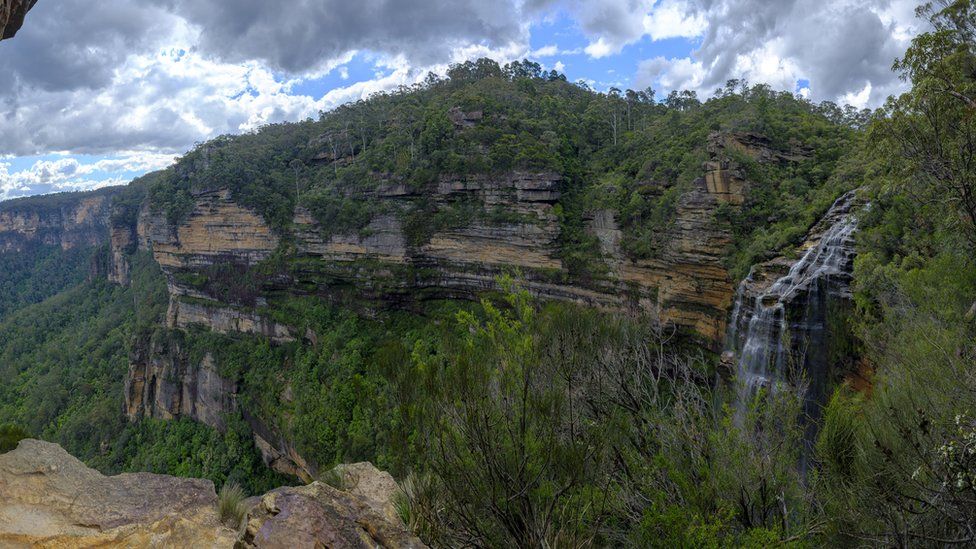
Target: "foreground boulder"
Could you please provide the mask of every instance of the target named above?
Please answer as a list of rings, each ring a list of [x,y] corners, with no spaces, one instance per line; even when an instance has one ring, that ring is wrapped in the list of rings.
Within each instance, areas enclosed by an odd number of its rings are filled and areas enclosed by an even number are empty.
[[[79,547],[254,547],[407,548],[426,547],[420,540],[408,532],[392,510],[392,497],[397,489],[392,477],[369,464],[354,464],[341,478],[350,484],[349,492],[317,482],[307,486],[280,488],[250,500],[239,532],[222,525],[218,512],[218,499],[211,481],[142,473],[107,476],[89,468],[55,444],[25,438],[13,452],[0,455],[0,547],[74,548]]]
[[[372,463],[366,462],[349,464],[339,464],[333,469],[340,482],[343,490],[363,499],[371,509],[395,524],[399,524],[402,522],[395,506],[395,499],[400,490],[399,486],[390,474],[375,467]]]
[[[0,456],[0,547],[77,547],[100,546],[133,547],[161,546],[184,547],[232,547],[236,538],[234,531],[221,525],[217,513],[217,497],[212,483],[207,480],[178,478],[145,473],[129,474],[107,477],[87,467],[56,444],[30,439],[21,441],[16,450]]]
[[[293,549],[299,547],[361,548],[419,548],[427,547],[400,524],[392,522],[376,511],[368,500],[320,482],[314,482],[308,486],[279,488],[268,493],[252,504],[247,513],[241,539],[244,547]]]

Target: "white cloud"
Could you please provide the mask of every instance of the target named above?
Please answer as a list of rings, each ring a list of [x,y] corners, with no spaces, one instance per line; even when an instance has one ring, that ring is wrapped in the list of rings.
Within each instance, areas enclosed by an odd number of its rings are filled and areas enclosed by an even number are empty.
[[[692,38],[703,35],[706,28],[706,18],[694,9],[694,2],[675,0],[602,0],[598,1],[578,0],[542,0],[541,6],[568,11],[578,22],[590,41],[584,50],[589,56],[598,59],[619,53],[624,47],[647,37],[654,41],[677,37]]]
[[[634,82],[639,86],[654,85],[666,92],[672,89],[691,89],[706,97],[731,78],[743,78],[753,83],[766,83],[775,89],[795,91],[802,79],[810,82],[799,92],[813,100],[848,101],[859,106],[877,106],[890,94],[898,93],[906,87],[889,68],[893,60],[903,54],[911,39],[922,27],[914,17],[915,0],[785,0],[774,2],[763,0],[702,0],[688,3],[694,13],[683,17],[688,21],[686,34],[702,28],[700,46],[687,58],[672,59],[652,58],[640,63]],[[681,27],[662,3],[658,8],[663,29]]]
[[[176,157],[172,155],[142,152],[127,152],[108,158],[103,158],[90,162],[82,162],[78,158],[67,156],[50,160],[37,160],[28,168],[14,172],[10,171],[11,164],[7,162],[0,162],[0,200],[28,194],[92,189],[112,185],[122,184],[131,179],[127,174],[151,171],[167,167],[175,161]]]
[[[110,156],[101,163],[52,161],[13,174],[0,162],[0,197],[36,188],[84,184],[100,185],[117,180],[91,174],[129,173],[162,166],[194,144],[219,134],[246,131],[267,123],[313,117],[340,104],[422,80],[429,70],[443,74],[449,63],[487,56],[502,62],[524,57],[538,59],[583,54],[604,59],[641,40],[692,39],[696,49],[689,55],[671,59],[656,57],[639,62],[634,87],[654,86],[663,91],[690,88],[705,96],[731,78],[743,78],[793,92],[801,79],[810,82],[797,92],[814,100],[831,99],[872,106],[904,87],[888,69],[920,27],[913,14],[916,0],[498,0],[364,1],[358,5],[334,0],[297,0],[290,10],[262,2],[167,0],[59,0],[39,3],[16,40],[0,42],[0,158],[61,152]],[[570,50],[551,43],[533,50],[528,42],[530,24],[550,17],[555,10],[575,20],[587,46]],[[297,93],[301,86],[336,72],[343,85],[317,97]],[[372,63],[375,75],[367,81],[351,82],[349,63]],[[620,85],[617,72],[613,83],[588,81],[594,86]],[[562,73],[566,64],[557,60],[552,66]]]
[[[560,54],[560,50],[557,45],[551,44],[539,48],[528,53],[531,58],[538,58],[551,57]]]
[[[868,106],[872,90],[872,85],[870,82],[866,82],[863,88],[856,93],[852,92],[845,94],[842,98],[842,102],[858,108],[863,108]]]
[[[692,38],[700,36],[705,32],[707,21],[701,13],[689,13],[687,5],[675,1],[665,0],[656,4],[650,13],[646,14],[643,19],[643,32],[653,40],[660,40],[679,37]]]

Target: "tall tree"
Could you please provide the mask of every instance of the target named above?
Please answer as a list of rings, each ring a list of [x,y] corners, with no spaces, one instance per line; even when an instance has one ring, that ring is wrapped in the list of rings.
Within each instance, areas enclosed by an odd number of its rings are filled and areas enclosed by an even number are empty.
[[[970,0],[940,0],[926,3],[918,8],[918,14],[931,22],[933,30],[915,38],[903,58],[895,62],[894,68],[903,78],[912,82],[912,90],[898,97],[890,99],[885,108],[889,118],[876,126],[882,137],[880,142],[890,148],[893,157],[900,157],[904,160],[898,164],[900,179],[909,195],[925,203],[940,203],[957,214],[950,219],[950,228],[958,228],[972,244],[976,247],[976,54],[974,40],[976,32],[976,5]]]

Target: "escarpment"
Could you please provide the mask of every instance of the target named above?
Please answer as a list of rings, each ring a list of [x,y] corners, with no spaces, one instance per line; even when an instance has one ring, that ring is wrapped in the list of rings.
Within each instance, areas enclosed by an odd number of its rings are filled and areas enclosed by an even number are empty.
[[[394,181],[347,190],[345,199],[372,203],[371,215],[358,229],[329,225],[299,202],[287,227],[274,227],[256,211],[242,204],[229,188],[197,192],[183,217],[173,218],[147,199],[129,221],[112,227],[110,277],[125,284],[127,252],[135,247],[150,252],[165,274],[170,301],[161,338],[136,343],[126,384],[126,414],[130,419],[189,417],[223,430],[225,414],[242,414],[268,466],[305,480],[316,476],[317,464],[303,457],[290,440],[286,419],[263,417],[235,399],[238,379],[220,377],[220,359],[211,354],[191,359],[176,334],[196,330],[264,338],[274,344],[309,343],[311,335],[272,312],[281,300],[311,296],[346,305],[367,314],[381,308],[420,308],[423,301],[439,299],[476,299],[486,291],[499,289],[499,276],[516,272],[525,287],[537,297],[638,314],[663,326],[672,326],[697,338],[707,349],[720,349],[735,291],[725,263],[733,240],[730,223],[717,213],[724,207],[737,208],[747,200],[750,183],[728,151],[733,149],[757,162],[783,161],[758,136],[713,134],[707,144],[711,159],[702,166],[702,175],[677,198],[670,223],[662,229],[661,243],[654,257],[636,259],[625,254],[618,211],[597,208],[585,214],[585,234],[594,240],[593,267],[586,274],[574,270],[564,257],[560,204],[567,184],[562,175],[545,171],[511,171],[499,174],[443,175],[431,184],[417,187]]]
[[[102,245],[109,241],[112,199],[117,189],[110,188],[97,191],[22,198],[0,203],[0,252],[13,252],[22,251],[33,245],[57,246],[64,250]]]
[[[418,190],[401,185],[386,185],[371,192],[384,207],[360,230],[336,232],[320,224],[308,210],[296,208],[287,255],[272,265],[268,262],[283,240],[259,216],[236,203],[228,190],[198,194],[192,213],[180,224],[169,224],[161,214],[145,213],[138,234],[167,274],[171,297],[169,325],[177,328],[199,323],[220,332],[254,333],[285,341],[293,337],[288,328],[262,319],[256,312],[265,301],[286,294],[319,295],[333,299],[367,300],[382,306],[405,306],[418,300],[446,298],[474,299],[482,291],[497,289],[497,279],[501,274],[518,272],[531,292],[545,299],[566,300],[597,307],[641,312],[661,323],[677,325],[712,343],[719,341],[725,329],[725,315],[732,298],[732,285],[723,263],[731,238],[730,230],[714,217],[716,208],[727,200],[728,193],[711,193],[703,178],[680,198],[661,256],[651,260],[632,260],[621,253],[614,211],[598,211],[587,224],[587,230],[599,239],[603,275],[580,277],[571,272],[559,254],[560,225],[555,208],[561,196],[562,177],[551,173],[512,172],[501,176],[442,177],[432,189]],[[249,279],[236,290],[213,295],[219,278]],[[415,209],[425,203],[432,217],[413,220],[398,214]],[[446,210],[457,217],[440,226],[433,218]],[[223,280],[219,285],[226,290],[233,280]]]

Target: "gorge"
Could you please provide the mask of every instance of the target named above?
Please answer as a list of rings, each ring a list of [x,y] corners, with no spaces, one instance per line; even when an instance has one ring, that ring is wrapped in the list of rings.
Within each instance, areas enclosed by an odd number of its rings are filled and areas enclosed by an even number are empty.
[[[703,102],[693,94],[657,100],[649,92],[599,93],[528,61],[500,65],[485,59],[452,66],[448,74],[321,113],[318,119],[277,124],[200,143],[168,167],[101,190],[14,199],[0,203],[0,486],[0,543],[65,545],[162,543],[225,546],[503,547],[852,545],[886,529],[888,514],[913,509],[899,494],[935,489],[934,507],[958,504],[946,490],[968,490],[968,445],[973,441],[964,398],[974,356],[972,306],[976,284],[962,228],[969,219],[931,197],[920,206],[879,159],[885,154],[865,127],[883,119],[760,85],[731,84]]]

